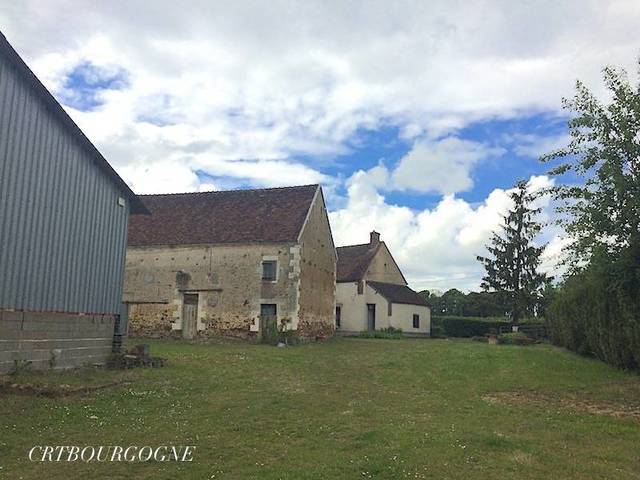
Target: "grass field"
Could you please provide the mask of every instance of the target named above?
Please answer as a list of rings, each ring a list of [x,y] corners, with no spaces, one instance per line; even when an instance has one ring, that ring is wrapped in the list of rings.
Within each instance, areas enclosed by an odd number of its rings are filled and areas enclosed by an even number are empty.
[[[12,378],[13,383],[95,385],[117,381],[129,382],[90,393],[49,399],[32,395],[0,394],[0,477],[13,479],[142,478],[242,479],[247,478],[286,479],[430,478],[493,479],[613,479],[640,478],[640,377],[547,345],[528,347],[498,346],[466,341],[341,339],[324,343],[279,349],[269,346],[240,344],[195,345],[173,342],[151,342],[152,354],[168,357],[168,368],[124,371],[84,371],[42,374],[24,373]],[[193,463],[29,463],[26,452],[34,445],[167,445],[196,445]]]

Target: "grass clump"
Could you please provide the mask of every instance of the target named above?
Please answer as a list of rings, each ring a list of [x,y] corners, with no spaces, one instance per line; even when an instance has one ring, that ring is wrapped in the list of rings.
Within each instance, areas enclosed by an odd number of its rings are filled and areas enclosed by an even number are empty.
[[[362,338],[367,338],[390,339],[401,339],[405,338],[401,330],[393,327],[389,327],[384,329],[375,330],[360,332],[359,337]]]

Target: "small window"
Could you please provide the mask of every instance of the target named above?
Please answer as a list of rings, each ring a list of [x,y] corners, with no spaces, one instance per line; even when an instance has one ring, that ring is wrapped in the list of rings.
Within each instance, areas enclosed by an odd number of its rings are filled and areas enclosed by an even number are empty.
[[[363,281],[358,281],[357,284],[357,294],[363,294],[364,284],[363,286]]]
[[[277,316],[277,305],[275,304],[261,304],[260,307],[261,307],[260,314],[263,317],[273,317]]]
[[[413,314],[413,328],[419,328],[420,326],[420,318],[418,314]]]
[[[335,313],[335,317],[336,327],[339,328],[341,327],[341,306],[336,306]]]
[[[277,267],[277,261],[262,261],[262,280],[269,281],[276,281]]]

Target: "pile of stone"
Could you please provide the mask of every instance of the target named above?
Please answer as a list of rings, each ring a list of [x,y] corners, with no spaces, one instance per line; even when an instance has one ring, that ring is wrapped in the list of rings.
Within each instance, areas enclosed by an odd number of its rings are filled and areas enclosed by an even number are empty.
[[[122,369],[126,369],[138,367],[164,367],[168,361],[164,358],[160,357],[153,357],[149,355],[149,346],[145,344],[141,345],[137,345],[123,353],[114,353],[108,361],[107,364],[107,368]]]

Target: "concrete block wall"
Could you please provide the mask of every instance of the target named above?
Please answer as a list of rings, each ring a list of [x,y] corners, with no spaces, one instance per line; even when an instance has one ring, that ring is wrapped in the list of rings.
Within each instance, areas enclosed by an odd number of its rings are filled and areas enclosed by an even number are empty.
[[[111,352],[115,320],[115,315],[89,315],[54,312],[0,311],[0,373],[10,372],[18,362],[30,361],[32,369],[61,368],[68,368],[97,363],[104,363]]]

